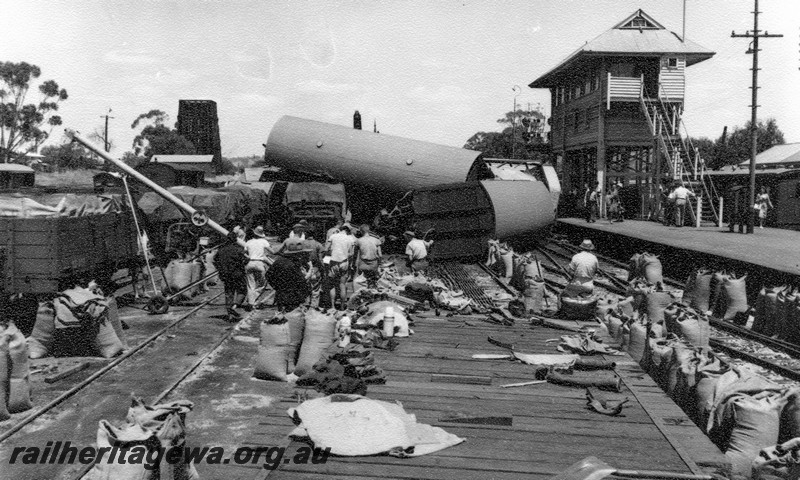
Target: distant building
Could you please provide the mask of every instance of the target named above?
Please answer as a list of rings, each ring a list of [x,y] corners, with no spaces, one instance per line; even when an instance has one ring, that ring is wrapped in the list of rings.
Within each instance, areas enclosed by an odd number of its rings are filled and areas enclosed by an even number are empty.
[[[181,185],[195,187],[203,187],[205,175],[213,173],[213,155],[154,155],[149,162],[136,167],[137,170],[164,188]]]
[[[800,230],[800,142],[773,146],[773,147],[758,154],[756,158],[756,192],[762,186],[767,187],[773,204],[775,208],[768,212],[767,224],[771,226]],[[749,200],[749,160],[736,165],[728,166],[707,173],[713,178],[719,190],[725,194],[725,203],[724,210],[729,210]]]
[[[685,91],[685,68],[713,57],[713,52],[668,30],[645,12],[639,9],[610,29],[584,44],[554,67],[528,85],[532,88],[548,88],[551,93],[551,144],[564,191],[583,190],[583,185],[598,182],[607,190],[615,183],[621,183],[623,204],[630,216],[644,216],[656,209],[660,201],[659,186],[663,181],[677,179],[694,189],[705,189],[701,180],[693,177],[698,158],[694,151],[685,145],[681,130]]]
[[[194,145],[197,155],[213,155],[212,168],[214,174],[222,173],[222,163],[220,133],[216,102],[209,100],[179,100],[179,106],[177,131]]]
[[[22,187],[33,187],[35,182],[35,171],[29,167],[24,165],[9,163],[0,163],[0,189],[14,189]]]

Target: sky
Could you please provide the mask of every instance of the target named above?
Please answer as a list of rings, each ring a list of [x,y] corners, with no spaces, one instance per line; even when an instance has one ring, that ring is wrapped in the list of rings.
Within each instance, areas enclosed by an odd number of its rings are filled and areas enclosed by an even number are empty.
[[[129,150],[136,133],[130,125],[140,113],[161,108],[176,122],[179,99],[209,99],[217,102],[223,155],[227,157],[261,155],[273,124],[285,114],[351,127],[353,112],[359,109],[365,129],[371,129],[375,120],[381,133],[461,147],[475,132],[500,130],[497,120],[516,105],[549,110],[550,92],[526,86],[582,45],[641,8],[670,30],[681,33],[683,0],[463,0],[383,1],[103,0],[0,0],[0,61],[26,61],[42,67],[41,80],[54,79],[70,94],[59,110],[65,126],[87,134],[103,128],[103,116],[110,110],[109,134],[117,157]],[[751,55],[745,55],[749,40],[731,38],[731,33],[752,29],[753,0],[686,0],[686,37],[717,53],[713,58],[688,68],[684,119],[690,135],[718,138],[724,126],[743,126],[750,117]],[[761,0],[760,28],[785,36],[761,41],[760,65],[759,118],[775,117],[788,142],[800,142],[800,0]],[[51,132],[51,143],[64,140],[60,128]]]

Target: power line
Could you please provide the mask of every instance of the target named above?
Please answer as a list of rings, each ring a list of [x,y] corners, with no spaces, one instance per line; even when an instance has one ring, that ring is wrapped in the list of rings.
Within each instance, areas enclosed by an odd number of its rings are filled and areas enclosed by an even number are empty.
[[[108,131],[109,119],[114,119],[115,117],[109,116],[113,109],[109,108],[108,113],[99,117],[101,118],[105,118],[105,122],[104,137],[103,136],[104,144],[104,148],[107,153],[110,149],[110,143],[108,139]]]
[[[757,149],[757,111],[758,105],[757,101],[758,81],[758,64],[759,38],[773,38],[782,37],[782,34],[770,34],[765,30],[762,32],[758,27],[758,17],[759,13],[758,4],[758,0],[754,0],[753,23],[753,29],[742,34],[738,34],[733,31],[731,35],[732,38],[752,38],[751,46],[746,53],[753,55],[752,78],[752,87],[751,120],[751,155],[749,169],[750,176],[749,197],[749,205],[755,205],[755,173]],[[753,233],[754,229],[754,215],[748,215],[747,233]]]

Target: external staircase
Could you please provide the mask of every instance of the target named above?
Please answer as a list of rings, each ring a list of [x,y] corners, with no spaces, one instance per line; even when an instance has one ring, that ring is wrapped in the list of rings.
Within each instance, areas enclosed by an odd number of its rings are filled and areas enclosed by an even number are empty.
[[[681,117],[682,103],[664,100],[663,95],[648,97],[642,86],[640,97],[640,104],[654,138],[669,170],[670,176],[696,195],[688,200],[691,208],[687,208],[691,213],[687,212],[692,220],[696,222],[697,203],[700,202],[700,224],[706,226],[720,225],[719,195],[711,179],[705,172],[705,165],[697,150],[691,142]]]

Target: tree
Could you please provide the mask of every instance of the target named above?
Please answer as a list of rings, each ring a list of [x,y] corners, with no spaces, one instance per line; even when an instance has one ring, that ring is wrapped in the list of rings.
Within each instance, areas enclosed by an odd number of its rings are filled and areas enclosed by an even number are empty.
[[[60,102],[68,98],[68,93],[53,80],[44,81],[37,87],[41,96],[38,103],[25,103],[33,80],[40,78],[41,70],[38,66],[26,63],[0,62],[0,159],[4,163],[10,162],[16,153],[26,153],[35,148],[45,140],[54,126],[63,124],[61,117],[54,114],[58,109]]]
[[[92,159],[92,156],[84,147],[77,143],[68,141],[59,145],[50,145],[43,147],[41,153],[44,157],[43,162],[54,168],[61,169],[85,169],[98,166],[98,163]]]
[[[733,165],[749,161],[751,154],[751,122],[747,122],[744,127],[735,127],[732,133],[726,137],[722,137],[716,141],[714,151],[713,163],[706,165],[714,169],[729,165]],[[775,118],[770,118],[765,121],[757,121],[757,154],[777,145],[785,144],[784,133],[778,128]]]
[[[136,129],[140,124],[152,122],[144,127],[134,139],[132,148],[134,156],[142,156],[149,160],[153,155],[164,154],[195,154],[196,150],[193,144],[174,129],[170,129],[165,124],[169,117],[164,111],[154,109],[137,117],[131,125],[131,129]]]
[[[479,132],[469,138],[463,148],[477,150],[483,152],[485,156],[494,158],[521,159],[535,159],[540,156],[539,149],[544,142],[545,115],[538,110],[518,110],[505,113],[503,118],[498,119],[497,122],[505,126],[501,132]]]

